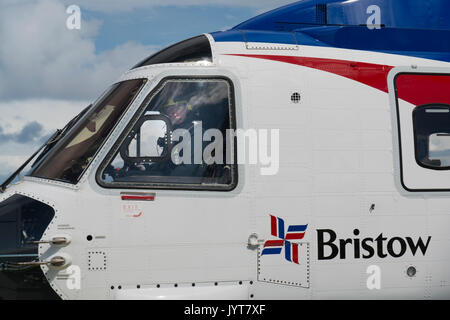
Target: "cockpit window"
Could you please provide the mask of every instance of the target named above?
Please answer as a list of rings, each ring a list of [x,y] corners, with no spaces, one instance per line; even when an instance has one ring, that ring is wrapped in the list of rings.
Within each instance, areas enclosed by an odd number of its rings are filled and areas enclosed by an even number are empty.
[[[196,79],[172,79],[164,81],[148,98],[122,135],[117,144],[112,150],[99,170],[97,180],[103,187],[122,188],[194,189],[199,190],[220,190],[227,191],[235,188],[237,181],[237,173],[234,137],[229,134],[235,131],[234,102],[233,86],[230,80],[223,78],[198,78]]]
[[[212,56],[211,47],[208,38],[202,35],[177,43],[151,56],[133,67],[133,69],[138,68],[143,66],[166,63],[184,63],[207,62],[212,62]]]
[[[30,175],[36,177],[58,180],[74,184],[77,183],[83,172],[88,167],[95,155],[107,138],[116,124],[140,91],[146,81],[143,79],[137,79],[122,82],[114,85],[110,89],[91,109],[88,113],[48,154],[32,170]]]

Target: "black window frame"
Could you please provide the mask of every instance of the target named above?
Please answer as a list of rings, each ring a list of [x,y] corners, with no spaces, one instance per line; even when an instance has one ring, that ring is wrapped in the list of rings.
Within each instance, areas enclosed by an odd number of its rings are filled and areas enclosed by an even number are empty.
[[[443,109],[448,110],[450,115],[450,105],[446,104],[432,103],[434,104],[428,104],[422,105],[415,107],[412,113],[413,128],[414,136],[414,148],[415,160],[417,164],[421,167],[432,170],[442,171],[446,171],[450,170],[450,166],[440,167],[428,165],[419,159],[419,151],[418,153],[419,148],[418,135],[416,123],[417,114],[423,110],[432,109]],[[428,138],[428,146],[429,144],[429,136]]]
[[[237,140],[235,134],[233,137],[233,164],[230,164],[231,168],[231,184],[225,186],[209,184],[201,185],[188,185],[176,184],[164,182],[145,183],[141,182],[121,182],[105,183],[102,178],[102,174],[109,164],[120,151],[120,149],[127,137],[139,121],[139,119],[143,116],[146,109],[156,95],[164,86],[166,82],[176,80],[182,81],[185,80],[218,80],[227,81],[229,88],[229,101],[230,129],[236,131],[237,127],[236,120],[236,114],[235,91],[233,82],[230,78],[220,75],[198,75],[194,76],[170,76],[163,78],[147,96],[143,101],[140,106],[121,133],[102,161],[96,172],[96,183],[103,188],[108,189],[141,190],[157,190],[202,191],[210,191],[229,192],[234,190],[238,185]]]
[[[203,35],[201,35],[176,43],[154,54],[135,65],[132,69],[136,69],[141,67],[169,63],[197,63],[206,60],[211,63],[213,62],[212,49],[211,44],[207,36]],[[180,60],[181,58],[192,57],[198,55],[202,58],[190,61]],[[203,50],[209,51],[207,52],[201,50]]]
[[[403,164],[405,155],[403,153],[404,146],[403,146],[401,118],[400,113],[400,102],[398,84],[398,77],[405,75],[435,76],[450,76],[450,73],[436,71],[420,72],[411,71],[407,71],[400,71],[395,74],[392,80],[393,84],[394,103],[395,113],[395,118],[392,120],[395,121],[396,129],[396,141],[394,142],[398,149],[398,157],[396,161],[398,161],[398,168],[399,182],[405,191],[412,194],[429,193],[446,193],[450,192],[450,188],[435,188],[431,187],[427,188],[420,187],[416,189],[411,188],[406,185],[404,177],[405,177],[405,172]]]

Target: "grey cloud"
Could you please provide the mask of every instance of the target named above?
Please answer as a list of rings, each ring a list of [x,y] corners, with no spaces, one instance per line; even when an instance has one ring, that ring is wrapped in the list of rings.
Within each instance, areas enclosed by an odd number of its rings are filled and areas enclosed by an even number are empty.
[[[0,143],[13,142],[23,144],[32,143],[40,140],[44,134],[44,130],[43,126],[39,123],[34,121],[25,125],[22,130],[16,133],[4,133],[4,129],[0,126]]]
[[[43,131],[43,126],[37,122],[30,122],[32,123],[28,123],[16,137],[16,141],[19,143],[27,143],[36,139],[36,138],[41,136]]]

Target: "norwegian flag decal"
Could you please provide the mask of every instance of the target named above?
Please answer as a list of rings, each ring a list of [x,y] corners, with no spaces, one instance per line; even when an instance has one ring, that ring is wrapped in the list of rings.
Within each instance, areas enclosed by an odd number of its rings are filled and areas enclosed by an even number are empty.
[[[299,247],[297,243],[293,243],[288,240],[299,240],[303,239],[308,225],[291,225],[287,227],[287,232],[285,232],[285,224],[283,219],[270,215],[271,223],[271,235],[279,239],[277,240],[269,240],[264,243],[264,247],[262,251],[261,255],[276,255],[281,254],[284,246],[285,252],[285,258],[287,261],[299,264]]]

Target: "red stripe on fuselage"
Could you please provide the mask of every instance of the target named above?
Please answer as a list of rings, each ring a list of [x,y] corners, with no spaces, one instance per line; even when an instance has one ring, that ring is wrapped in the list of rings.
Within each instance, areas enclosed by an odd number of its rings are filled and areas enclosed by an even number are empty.
[[[362,83],[387,93],[388,91],[387,78],[388,74],[393,67],[391,66],[343,60],[339,60],[323,58],[301,57],[288,56],[266,55],[229,54],[229,55],[263,59],[293,64],[311,68],[331,73],[351,79]]]
[[[394,68],[393,66],[367,63],[354,61],[307,57],[268,55],[231,54],[226,55],[263,59],[298,65],[323,71],[338,75],[364,84],[382,91],[388,94],[388,87],[387,78],[390,71]],[[421,105],[434,103],[439,104],[450,104],[450,76],[442,75],[406,74],[397,76],[397,93],[399,98],[417,106]]]

